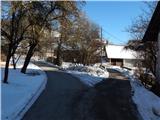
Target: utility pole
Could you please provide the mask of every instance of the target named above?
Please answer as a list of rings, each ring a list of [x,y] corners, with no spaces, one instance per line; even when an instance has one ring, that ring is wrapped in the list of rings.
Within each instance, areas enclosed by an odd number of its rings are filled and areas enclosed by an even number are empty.
[[[102,66],[102,62],[103,58],[102,59],[103,51],[103,47],[101,47],[101,64]],[[102,33],[102,28],[101,26],[100,31],[101,35],[100,33],[101,38],[101,42],[103,42],[102,38],[103,40]]]

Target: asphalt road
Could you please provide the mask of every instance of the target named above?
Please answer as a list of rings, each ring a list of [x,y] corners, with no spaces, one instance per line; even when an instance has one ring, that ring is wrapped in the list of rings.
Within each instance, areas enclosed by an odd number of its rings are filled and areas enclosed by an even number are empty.
[[[108,69],[109,74],[109,78],[107,78],[97,84],[91,88],[89,88],[81,97],[81,101],[80,99],[78,104],[77,102],[77,109],[78,107],[76,118],[75,120],[142,120],[142,119],[137,109],[137,108],[132,99],[132,96],[133,92],[131,88],[130,81],[121,73],[116,70],[112,69]]]
[[[75,100],[83,90],[87,89],[87,86],[83,84],[80,80],[67,73],[61,72],[57,70],[57,68],[52,67],[48,65],[41,63],[37,63],[37,65],[41,67],[46,73],[48,78],[48,82],[47,83],[46,88],[35,103],[34,103],[30,109],[25,115],[23,119],[24,120],[72,120],[74,116],[73,108],[74,104],[73,106]]]
[[[112,69],[108,69],[110,76],[102,81],[98,83],[94,86],[90,88],[82,83],[79,79],[67,73],[59,71],[56,67],[50,66],[43,63],[35,63],[39,66],[47,73],[48,78],[48,82],[45,90],[38,99],[32,106],[30,110],[24,116],[23,120],[140,120],[141,118],[137,110],[136,106],[133,102],[131,98],[132,94],[131,86],[129,80],[119,72]]]

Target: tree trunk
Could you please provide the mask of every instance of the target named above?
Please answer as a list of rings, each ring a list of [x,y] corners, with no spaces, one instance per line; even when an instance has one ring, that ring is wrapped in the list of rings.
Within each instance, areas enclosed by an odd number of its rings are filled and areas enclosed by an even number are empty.
[[[84,56],[86,56],[84,51],[83,50],[82,56],[82,60],[81,60],[83,65],[87,64],[85,62],[86,57]]]
[[[4,81],[2,82],[7,83],[9,82],[7,81],[8,79],[9,68],[9,64],[11,57],[13,57],[17,48],[17,46],[13,47],[13,44],[10,43],[9,45],[8,52],[6,60],[5,68],[4,77]],[[11,61],[13,62],[14,70],[16,68],[16,64],[15,61]]]
[[[104,45],[104,49],[106,61],[107,61],[108,56],[107,58],[107,56],[106,45]]]
[[[12,59],[13,69],[16,69],[16,64],[15,60],[14,55],[12,55]]]
[[[9,68],[9,64],[11,57],[11,49],[12,51],[11,47],[12,48],[10,44],[9,46],[8,55],[7,55],[5,67],[4,78],[3,83],[8,83],[8,78]]]
[[[56,64],[59,66],[62,64],[61,53],[61,43],[58,45],[57,52]]]
[[[25,74],[29,63],[32,56],[33,56],[34,50],[36,46],[36,44],[32,44],[30,47],[26,57],[25,60],[24,64],[21,70],[22,71],[20,72]]]
[[[15,56],[14,55],[16,51],[18,45],[16,46],[14,46],[11,51],[11,54],[13,67],[15,70],[16,68]]]
[[[15,62],[16,65],[19,60],[21,56],[20,54]]]

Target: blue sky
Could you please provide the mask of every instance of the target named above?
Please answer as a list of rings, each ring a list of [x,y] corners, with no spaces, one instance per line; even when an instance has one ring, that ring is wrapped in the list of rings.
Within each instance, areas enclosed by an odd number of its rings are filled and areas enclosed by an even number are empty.
[[[104,31],[103,32],[103,37],[111,42],[115,44],[124,44],[131,38],[129,32],[128,34],[125,30],[132,22],[136,17],[137,16],[142,13],[142,9],[145,9],[146,5],[145,6],[144,2],[136,1],[129,2],[125,1],[126,2],[116,1],[87,1],[86,4],[83,9],[85,13],[86,13],[90,20],[96,23],[102,27]]]

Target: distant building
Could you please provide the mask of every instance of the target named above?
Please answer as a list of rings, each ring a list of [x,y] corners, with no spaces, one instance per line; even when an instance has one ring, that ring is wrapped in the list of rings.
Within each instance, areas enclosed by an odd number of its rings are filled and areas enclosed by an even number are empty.
[[[53,30],[49,33],[51,34],[46,34],[46,36],[50,36],[51,37],[50,40],[51,38],[50,42],[50,46],[51,47],[47,48],[45,55],[45,57],[49,58],[47,57],[53,57],[54,59],[55,55],[55,49],[57,48],[57,44],[56,42],[55,44],[56,40],[57,42],[60,37],[61,33],[57,32],[59,31],[53,31]],[[52,41],[53,39],[54,37],[54,41]],[[48,31],[45,32],[48,33]]]
[[[126,46],[120,45],[106,45],[106,53],[107,61],[112,65],[118,66],[131,68],[136,66],[136,64],[139,58],[137,52],[131,50],[127,50],[123,48]]]

